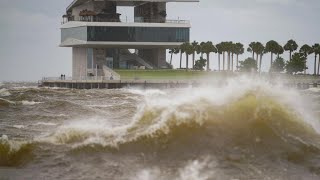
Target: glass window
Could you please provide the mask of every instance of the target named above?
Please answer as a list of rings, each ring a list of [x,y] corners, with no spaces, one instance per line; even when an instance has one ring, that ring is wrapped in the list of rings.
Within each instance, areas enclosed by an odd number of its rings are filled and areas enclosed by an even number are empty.
[[[189,36],[190,32],[189,28],[181,28],[159,27],[91,27],[91,25],[88,29],[88,41],[113,41],[120,42],[118,41],[127,42],[184,42],[189,41]]]

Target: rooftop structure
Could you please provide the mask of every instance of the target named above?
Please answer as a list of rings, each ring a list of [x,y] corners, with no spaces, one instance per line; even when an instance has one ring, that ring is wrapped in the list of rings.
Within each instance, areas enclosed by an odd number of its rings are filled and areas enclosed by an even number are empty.
[[[72,47],[73,53],[73,70],[72,74],[74,79],[82,79],[83,77],[94,76],[99,77],[103,76],[112,79],[118,77],[112,69],[131,69],[135,68],[146,69],[156,69],[167,68],[166,57],[166,49],[172,48],[180,46],[184,42],[188,42],[190,34],[190,22],[186,20],[167,20],[166,2],[200,2],[197,0],[74,0],[67,8],[63,20],[61,30],[61,47]],[[117,11],[117,6],[129,6],[134,8],[134,21],[121,20],[121,15]],[[133,48],[134,52],[128,51]]]

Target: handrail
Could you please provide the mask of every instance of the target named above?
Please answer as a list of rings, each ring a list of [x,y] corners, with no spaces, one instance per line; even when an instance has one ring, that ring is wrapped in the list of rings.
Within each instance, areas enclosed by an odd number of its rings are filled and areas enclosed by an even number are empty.
[[[67,19],[62,19],[64,20],[60,23],[63,24],[70,22],[100,22],[119,23],[123,22],[121,23],[164,23],[181,24],[189,24],[190,22],[189,20],[171,19],[162,20],[156,19],[146,19],[146,21],[141,21],[137,19],[133,21],[128,19],[112,19],[104,20],[97,18],[93,18],[85,19],[78,17],[79,18]]]

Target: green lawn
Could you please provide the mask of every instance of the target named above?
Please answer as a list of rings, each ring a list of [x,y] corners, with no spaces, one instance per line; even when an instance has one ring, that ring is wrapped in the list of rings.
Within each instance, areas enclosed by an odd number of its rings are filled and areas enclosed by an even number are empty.
[[[184,70],[115,70],[119,75],[120,73],[121,79],[127,80],[126,79],[148,80],[154,80],[152,79],[158,80],[156,79],[163,80],[180,80],[193,79],[197,79],[208,75],[212,73],[211,72],[199,71],[188,71],[188,72]]]
[[[126,70],[120,69],[122,70],[114,70],[119,74],[120,74],[122,80],[189,80],[198,79],[206,77],[213,78],[223,78],[242,75],[246,74],[244,73],[216,72],[196,71],[188,70],[190,71],[182,70]],[[268,73],[264,73],[260,76],[262,77],[271,78],[271,79],[278,78],[282,79],[295,81],[296,80],[319,80],[320,82],[320,77],[318,76],[302,75],[297,75],[277,74],[273,74],[271,77]]]

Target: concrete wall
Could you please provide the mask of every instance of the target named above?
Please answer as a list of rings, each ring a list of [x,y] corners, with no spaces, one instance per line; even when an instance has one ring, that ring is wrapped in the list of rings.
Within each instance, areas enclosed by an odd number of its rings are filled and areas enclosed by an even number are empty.
[[[72,61],[72,75],[73,79],[80,79],[80,77],[85,76],[87,76],[87,48],[72,47],[73,54]]]

